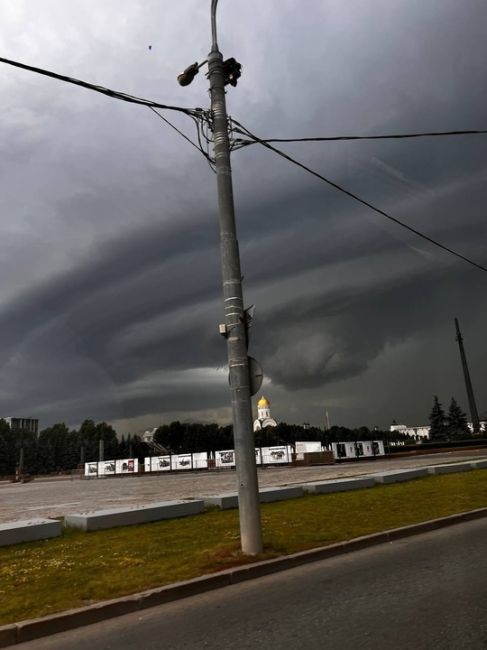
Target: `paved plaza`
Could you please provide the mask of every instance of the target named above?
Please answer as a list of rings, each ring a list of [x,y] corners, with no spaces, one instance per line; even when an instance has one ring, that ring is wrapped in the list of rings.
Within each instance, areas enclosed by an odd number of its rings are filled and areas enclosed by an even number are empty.
[[[48,479],[39,479],[24,484],[0,483],[0,522],[14,521],[39,517],[59,517],[70,514],[108,508],[139,505],[162,501],[197,498],[236,491],[236,472],[231,470],[219,470],[138,476],[125,476],[101,479],[82,480],[78,477],[63,477]],[[363,475],[399,469],[407,469],[431,465],[487,458],[487,450],[483,449],[394,459],[367,461],[312,467],[290,467],[259,469],[259,487],[270,487],[303,484],[309,482]]]

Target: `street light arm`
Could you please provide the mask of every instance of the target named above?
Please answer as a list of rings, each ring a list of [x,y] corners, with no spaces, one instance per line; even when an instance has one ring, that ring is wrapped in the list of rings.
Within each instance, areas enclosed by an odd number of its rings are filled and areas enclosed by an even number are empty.
[[[218,0],[212,0],[211,7],[211,20],[212,42],[212,51],[218,51],[217,35],[216,18],[216,12]]]

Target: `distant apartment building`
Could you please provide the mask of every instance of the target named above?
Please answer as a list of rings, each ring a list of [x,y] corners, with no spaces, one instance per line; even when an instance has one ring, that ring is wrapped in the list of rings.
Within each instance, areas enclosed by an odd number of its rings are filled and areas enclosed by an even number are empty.
[[[35,434],[36,436],[38,433],[38,426],[39,420],[34,418],[8,417],[4,418],[12,431],[20,430],[27,431]]]

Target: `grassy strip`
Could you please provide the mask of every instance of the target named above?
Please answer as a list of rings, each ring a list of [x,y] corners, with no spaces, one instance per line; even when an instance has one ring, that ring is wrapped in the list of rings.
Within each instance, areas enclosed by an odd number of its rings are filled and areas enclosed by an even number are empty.
[[[238,511],[210,511],[193,517],[86,534],[68,530],[62,538],[4,548],[0,548],[0,624],[36,617],[186,579],[249,562],[239,551]],[[468,473],[434,476],[401,484],[382,486],[354,492],[305,497],[285,502],[262,505],[265,553],[257,559],[264,559],[349,539],[372,533],[476,508],[487,506],[487,470],[476,470]]]

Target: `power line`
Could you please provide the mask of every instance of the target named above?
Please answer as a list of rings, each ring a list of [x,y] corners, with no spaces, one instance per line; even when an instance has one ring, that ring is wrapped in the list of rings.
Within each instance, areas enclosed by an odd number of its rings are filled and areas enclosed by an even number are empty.
[[[362,140],[406,139],[432,137],[457,136],[487,134],[487,130],[454,130],[452,131],[424,132],[401,134],[369,135],[368,136],[356,135],[333,136],[321,137],[287,138],[259,138],[260,143],[284,143],[307,142],[322,142],[339,141]],[[234,148],[236,149],[258,143],[254,140],[248,140],[236,139]]]
[[[154,113],[169,126],[194,147],[205,157],[210,164],[210,167],[212,162],[210,157],[205,151],[202,146],[199,123],[196,117],[191,116],[195,122],[197,130],[198,135],[199,145],[192,140],[183,132],[179,129],[173,124],[164,116],[159,113],[154,107],[150,106],[149,105],[149,109]]]
[[[181,112],[190,115],[199,115],[202,109],[193,109],[163,104],[128,94],[113,90],[103,86],[98,85],[43,69],[0,57],[0,62],[65,82],[91,90],[122,101],[150,107]]]
[[[266,141],[259,138],[252,133],[233,118],[233,122],[242,130],[240,132],[249,137],[256,143],[260,144],[304,170],[358,202],[418,236],[432,244],[482,271],[487,272],[487,268],[432,238],[400,220],[348,190],[334,182],[280,150],[272,146]]]

